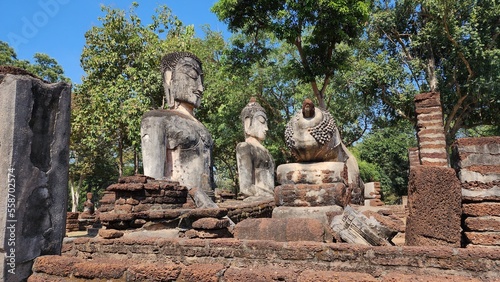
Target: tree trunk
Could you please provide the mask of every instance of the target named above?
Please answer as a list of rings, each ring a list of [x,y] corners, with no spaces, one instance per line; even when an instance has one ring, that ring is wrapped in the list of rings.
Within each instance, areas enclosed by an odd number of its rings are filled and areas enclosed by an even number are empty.
[[[138,151],[137,148],[134,148],[134,173],[135,175],[139,174],[139,155],[137,151]]]
[[[123,139],[121,135],[120,133],[120,135],[118,145],[118,161],[119,177],[122,177],[123,175]]]

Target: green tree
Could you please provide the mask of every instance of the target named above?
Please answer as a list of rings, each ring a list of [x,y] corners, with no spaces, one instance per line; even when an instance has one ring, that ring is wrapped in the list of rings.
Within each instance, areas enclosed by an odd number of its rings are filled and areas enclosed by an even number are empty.
[[[258,61],[265,60],[276,45],[269,42],[269,35],[273,36],[278,40],[294,47],[297,60],[288,60],[288,71],[296,77],[310,84],[314,95],[320,107],[324,109],[328,106],[325,101],[328,86],[335,71],[343,65],[346,56],[342,48],[338,48],[339,43],[348,44],[359,35],[368,17],[371,1],[349,0],[344,1],[322,0],[297,1],[287,0],[268,1],[264,0],[248,1],[220,0],[211,8],[220,20],[227,23],[230,31],[242,33],[253,37],[253,41],[234,41],[233,58],[237,64],[248,64]]]
[[[0,65],[13,65],[18,59],[14,49],[6,42],[0,41]]]
[[[495,0],[477,1],[473,0],[455,1],[447,0],[443,1],[431,0],[421,1],[406,0],[402,1],[380,1],[376,3],[367,32],[367,40],[370,44],[369,60],[375,62],[369,82],[377,91],[374,93],[383,104],[387,113],[395,117],[401,117],[416,122],[413,107],[413,97],[417,92],[440,91],[443,108],[445,132],[448,146],[454,141],[460,131],[483,125],[499,125],[500,117],[492,109],[500,107],[500,20],[500,5]]]
[[[375,129],[363,137],[362,141],[355,146],[355,151],[357,151],[357,156],[360,161],[360,170],[362,179],[366,182],[373,181],[377,181],[381,182],[383,195],[383,200],[390,203],[397,197],[407,194],[408,173],[409,169],[408,148],[416,146],[416,138],[410,122],[404,120],[393,126]]]
[[[135,3],[128,15],[123,11],[102,6],[102,10],[107,14],[100,18],[102,25],[93,27],[85,34],[86,42],[81,59],[82,67],[86,74],[81,84],[75,90],[75,102],[78,106],[74,116],[74,130],[85,132],[79,141],[94,149],[105,144],[110,146],[116,156],[119,176],[123,175],[126,153],[131,151],[134,158],[135,172],[139,170],[140,136],[140,118],[148,108],[161,106],[163,92],[161,86],[161,77],[158,71],[162,50],[160,35],[177,21],[166,7],[158,11],[159,15],[153,17],[153,23],[145,27],[134,12]]]
[[[61,81],[65,81],[69,82],[69,79],[64,76],[64,72],[62,67],[58,63],[55,59],[46,54],[40,53],[35,53],[33,58],[35,59],[33,63],[27,60],[19,60],[15,51],[9,44],[0,40],[0,65],[8,65],[17,67],[22,68],[44,80],[50,83],[53,83]]]

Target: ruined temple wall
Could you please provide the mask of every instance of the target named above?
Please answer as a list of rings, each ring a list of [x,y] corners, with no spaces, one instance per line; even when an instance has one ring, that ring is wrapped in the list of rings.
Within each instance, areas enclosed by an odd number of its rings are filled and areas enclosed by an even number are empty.
[[[114,281],[139,281],[146,279],[159,281],[349,281],[500,281],[500,252],[493,250],[480,250],[443,247],[380,247],[314,242],[278,242],[258,240],[219,239],[211,240],[189,239],[168,239],[154,238],[148,240],[118,239],[79,238],[70,240],[65,244],[63,257],[51,256],[38,258],[34,266],[34,274],[29,281],[64,281],[69,278],[73,281],[104,281],[101,279],[117,279]]]
[[[418,148],[409,148],[410,171],[408,187],[408,216],[406,230],[406,244],[414,246],[419,245],[433,246],[438,245],[445,245],[457,247],[461,246],[461,197],[460,184],[453,169],[448,167],[448,155],[446,149],[446,141],[444,131],[440,95],[437,91],[416,95],[414,100],[417,114],[417,130]]]
[[[456,171],[461,184],[463,219],[463,224],[465,244],[469,247],[476,246],[493,246],[500,247],[500,137],[467,138],[458,139],[452,146],[452,165]]]

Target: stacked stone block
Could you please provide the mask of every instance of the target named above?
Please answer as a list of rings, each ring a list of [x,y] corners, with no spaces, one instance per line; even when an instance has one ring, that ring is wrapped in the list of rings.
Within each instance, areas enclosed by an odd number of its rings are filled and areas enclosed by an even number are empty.
[[[129,177],[124,177],[119,179],[118,183],[109,186],[100,202],[102,204],[99,217],[102,224],[107,227],[116,229],[139,228],[149,221],[168,220],[176,218],[182,214],[181,209],[187,201],[188,191],[186,187],[180,186],[178,182],[164,181],[161,180],[157,181],[149,177],[141,175],[136,175]]]
[[[437,92],[429,92],[416,95],[414,100],[417,114],[417,126],[418,130],[417,135],[419,146],[419,154],[420,164],[428,166],[435,166],[448,167],[448,164],[446,148],[446,142],[443,124],[442,110],[440,100],[440,94]]]
[[[227,209],[222,209],[214,208],[212,209],[194,209],[183,216],[184,222],[180,225],[189,230],[184,232],[184,236],[188,238],[202,238],[206,239],[225,238],[232,237],[232,235],[227,228],[232,224],[230,220],[227,216]]]
[[[77,212],[69,212],[67,213],[66,224],[66,233],[70,232],[79,231],[79,223],[78,219],[79,217],[79,213]]]
[[[408,216],[405,235],[406,239],[406,245],[422,245],[433,246],[438,245],[461,246],[461,197],[460,184],[453,169],[448,168],[448,159],[440,99],[440,94],[436,92],[417,94],[414,100],[416,109],[417,121],[418,159],[415,148],[409,148],[410,171],[408,187]]]
[[[500,247],[500,137],[485,137],[481,138],[465,138],[457,140],[452,147],[452,163],[457,172],[461,184],[463,205],[463,229],[467,247],[478,246],[495,246]]]
[[[185,236],[189,238],[219,238],[232,236],[228,229],[231,223],[227,215],[229,210],[222,208],[200,208],[194,209],[190,194],[194,189],[189,190],[184,186],[179,185],[179,183],[165,180],[158,180],[142,175],[133,176],[120,178],[118,182],[109,186],[100,202],[101,204],[99,218],[103,226],[109,229],[121,230],[142,228],[151,229],[162,229],[179,228],[181,236]]]
[[[371,182],[369,183],[365,183],[364,189],[365,206],[383,206],[384,204],[381,200],[381,186],[380,182]]]
[[[236,223],[248,218],[267,218],[271,217],[275,208],[275,203],[274,199],[267,199],[260,201],[253,201],[249,202],[229,200],[218,204],[220,208],[226,208],[228,211],[228,217]]]
[[[299,207],[310,207],[338,205],[343,207],[351,202],[351,191],[348,187],[349,172],[346,164],[342,162],[322,162],[320,163],[294,163],[279,165],[277,171],[277,177],[278,181],[281,185],[275,187],[274,193],[275,201],[277,206]]]

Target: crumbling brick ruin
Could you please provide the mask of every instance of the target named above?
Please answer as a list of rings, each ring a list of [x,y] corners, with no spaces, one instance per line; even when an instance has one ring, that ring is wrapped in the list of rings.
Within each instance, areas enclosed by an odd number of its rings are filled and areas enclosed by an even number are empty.
[[[500,246],[500,141],[500,137],[485,137],[481,138],[465,138],[457,140],[452,147],[452,165],[456,170],[460,182],[462,194],[463,222],[464,236],[464,243],[467,247],[478,246]]]
[[[449,168],[442,125],[442,115],[439,97],[439,93],[425,93],[415,96],[417,117],[419,148],[410,148],[409,153],[410,162],[409,191],[409,213],[407,225],[406,244],[411,245],[445,245],[474,247],[479,246],[493,248],[500,248],[500,137],[466,138],[459,139],[453,144],[450,162],[453,169]]]
[[[309,194],[288,189],[277,198],[290,206],[279,206],[273,199],[250,202],[227,200],[218,204],[219,208],[196,208],[193,195],[196,188],[189,190],[177,182],[153,179],[142,175],[121,178],[106,189],[97,212],[92,216],[104,226],[96,236],[65,237],[61,255],[46,255],[36,258],[28,281],[296,281],[500,281],[500,171],[498,157],[500,153],[500,137],[458,140],[453,147],[453,154],[449,163],[442,125],[442,116],[438,93],[424,93],[415,98],[418,116],[418,133],[419,147],[410,149],[410,165],[407,225],[403,223],[407,216],[404,206],[384,206],[380,199],[380,183],[367,183],[364,187],[365,206],[350,206],[345,193],[317,193],[322,189],[309,189]],[[89,227],[90,214],[68,213],[66,231]],[[373,223],[391,236],[373,238],[379,246],[370,246],[373,242],[355,236],[366,235],[366,223]],[[340,233],[355,230],[348,234],[357,244],[345,243]],[[346,228],[336,233],[333,224],[336,220]],[[337,205],[321,205],[324,198]],[[396,243],[393,236],[397,233],[402,240]],[[293,205],[307,205],[307,209],[298,209]]]

